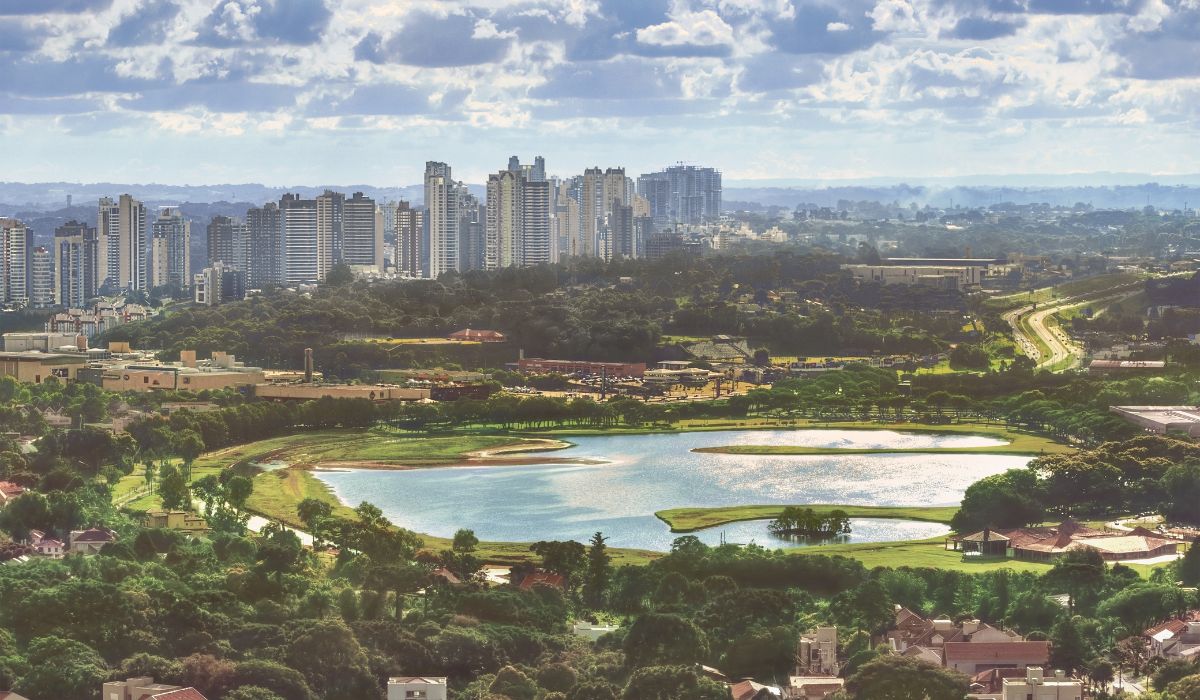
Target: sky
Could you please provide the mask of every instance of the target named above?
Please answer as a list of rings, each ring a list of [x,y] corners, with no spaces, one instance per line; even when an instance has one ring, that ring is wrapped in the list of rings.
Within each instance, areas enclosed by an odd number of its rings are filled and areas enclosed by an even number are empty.
[[[549,173],[570,176],[589,166],[624,166],[632,175],[680,162],[718,167],[727,180],[910,178],[1021,173],[1139,172],[1170,175],[1200,171],[1200,0],[78,0],[0,0],[0,180],[203,184],[257,182],[272,185],[339,183],[387,186],[418,183],[426,160],[447,161],[458,179],[476,182],[504,167],[510,154],[545,156]]]

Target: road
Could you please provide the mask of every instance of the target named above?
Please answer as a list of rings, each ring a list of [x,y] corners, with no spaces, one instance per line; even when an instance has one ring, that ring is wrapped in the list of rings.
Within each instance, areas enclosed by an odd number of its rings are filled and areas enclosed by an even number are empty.
[[[1038,309],[1033,305],[1020,307],[1003,313],[1002,317],[1012,328],[1015,343],[1027,356],[1034,359],[1039,369],[1056,368],[1060,371],[1073,368],[1082,360],[1083,348],[1076,343],[1058,325],[1048,326],[1046,321],[1053,315],[1068,309],[1090,304],[1095,305],[1107,305],[1130,297],[1141,291],[1143,283],[1139,282],[1114,288],[1103,292],[1064,298]],[[1051,352],[1044,357],[1035,340],[1027,335],[1020,325],[1024,318],[1034,334]]]

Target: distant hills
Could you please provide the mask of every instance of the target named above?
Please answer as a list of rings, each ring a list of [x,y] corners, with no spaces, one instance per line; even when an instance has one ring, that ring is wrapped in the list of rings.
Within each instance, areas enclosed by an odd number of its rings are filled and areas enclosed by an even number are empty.
[[[1097,208],[1141,208],[1149,204],[1164,209],[1195,208],[1200,202],[1200,176],[1173,176],[1160,182],[1151,177],[1130,174],[1096,174],[1090,182],[1086,176],[1025,176],[1025,180],[1014,182],[1018,176],[993,176],[996,182],[975,182],[985,177],[930,179],[913,185],[884,179],[853,181],[764,181],[728,180],[722,194],[727,208],[762,208],[776,206],[790,209],[800,205],[837,207],[840,201],[874,201],[886,204],[978,207],[1010,202],[1015,204],[1047,203],[1062,206],[1083,202]],[[248,206],[278,200],[283,193],[293,192],[309,198],[329,189],[346,193],[363,192],[379,201],[406,199],[414,204],[423,202],[423,188],[420,184],[384,188],[366,184],[273,187],[255,183],[218,185],[164,185],[123,183],[0,183],[0,216],[95,219],[95,200],[130,192],[150,206],[181,204],[186,214],[204,220],[213,213],[243,215]],[[468,185],[477,196],[486,194],[482,185]],[[1137,177],[1148,178],[1136,183],[1128,180]]]

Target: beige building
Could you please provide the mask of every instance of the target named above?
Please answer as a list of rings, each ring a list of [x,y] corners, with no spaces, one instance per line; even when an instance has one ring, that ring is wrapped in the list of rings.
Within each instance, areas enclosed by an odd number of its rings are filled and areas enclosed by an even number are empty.
[[[154,681],[153,677],[146,676],[132,678],[122,681],[107,682],[102,685],[101,700],[206,700],[205,696],[194,688],[158,683]]]
[[[1002,692],[997,700],[1081,700],[1083,696],[1083,686],[1080,680],[1068,677],[1061,671],[1055,671],[1053,676],[1045,676],[1041,667],[1029,666],[1024,677],[1010,678],[1003,679]]]
[[[387,690],[387,700],[447,700],[448,695],[447,677],[393,677],[388,679]]]
[[[88,360],[85,355],[31,352],[0,352],[0,376],[10,376],[22,383],[39,384],[52,376],[63,382],[70,382],[76,380],[79,370],[86,366]]]
[[[427,388],[405,388],[396,386],[380,385],[302,384],[270,384],[260,383],[254,387],[255,396],[262,399],[282,401],[289,400],[300,401],[317,400],[325,397],[340,399],[360,398],[378,402],[387,401],[416,401],[429,399],[431,391]]]
[[[266,381],[261,369],[229,370],[217,368],[199,368],[168,365],[130,364],[126,365],[115,365],[87,371],[84,376],[106,390],[118,392],[128,391],[181,390],[193,391],[216,390],[256,385]]]
[[[143,524],[146,528],[158,528],[171,529],[192,532],[205,532],[209,529],[206,520],[202,517],[189,511],[171,510],[173,511],[157,510],[148,512]]]
[[[978,266],[910,265],[882,265],[844,264],[841,269],[849,271],[857,280],[878,282],[884,285],[902,284],[907,285],[926,285],[949,289],[960,289],[979,285],[986,273],[986,268]]]
[[[797,664],[795,676],[813,675],[836,676],[839,668],[838,661],[838,646],[837,627],[820,627],[801,635],[799,639],[796,656]]]

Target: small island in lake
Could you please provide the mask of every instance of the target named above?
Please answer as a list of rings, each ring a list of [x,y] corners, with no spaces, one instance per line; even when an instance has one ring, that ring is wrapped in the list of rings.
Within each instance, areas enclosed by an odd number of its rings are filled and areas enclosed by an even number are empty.
[[[804,508],[797,506],[788,506],[768,525],[768,529],[773,535],[788,536],[800,536],[818,538],[830,538],[851,532],[849,515],[843,510],[834,510],[822,515],[817,513],[811,508]]]

